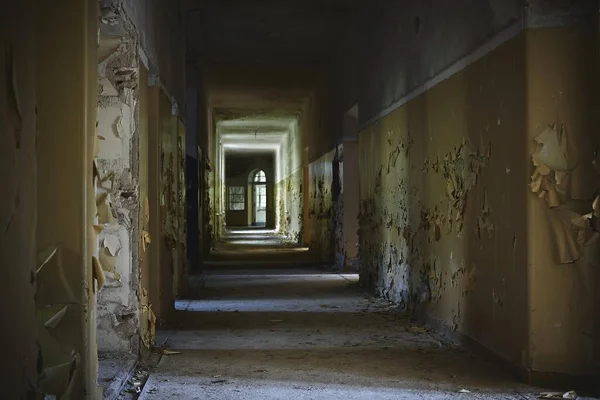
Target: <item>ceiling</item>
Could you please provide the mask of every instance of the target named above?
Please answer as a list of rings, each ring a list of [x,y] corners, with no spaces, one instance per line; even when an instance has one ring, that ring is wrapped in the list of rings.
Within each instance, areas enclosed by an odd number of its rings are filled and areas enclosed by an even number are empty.
[[[361,7],[369,2],[363,0],[182,0],[185,21],[188,62],[192,64],[201,62],[211,64],[280,65],[313,65],[325,62],[334,46],[341,38],[349,24],[360,14]]]

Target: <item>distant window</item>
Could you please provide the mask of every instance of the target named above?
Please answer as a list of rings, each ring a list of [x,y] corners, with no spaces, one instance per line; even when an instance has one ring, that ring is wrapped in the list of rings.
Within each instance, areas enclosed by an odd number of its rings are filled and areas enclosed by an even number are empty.
[[[266,176],[264,172],[265,171],[259,170],[261,171],[257,172],[254,178],[254,182],[259,183],[266,183]]]
[[[228,209],[234,211],[243,211],[245,208],[245,186],[229,186],[228,189]]]
[[[256,187],[257,201],[257,211],[266,211],[266,202],[267,200],[266,185],[257,185]]]

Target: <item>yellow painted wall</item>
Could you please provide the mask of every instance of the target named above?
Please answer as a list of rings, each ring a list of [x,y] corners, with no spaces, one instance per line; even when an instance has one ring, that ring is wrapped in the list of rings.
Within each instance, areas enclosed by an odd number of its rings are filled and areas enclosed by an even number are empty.
[[[359,243],[361,283],[371,289],[375,289],[384,297],[400,303],[412,314],[424,316],[446,328],[463,333],[518,365],[526,348],[527,310],[526,286],[527,278],[526,174],[525,127],[525,81],[524,38],[520,36],[504,44],[480,60],[360,132],[359,149],[360,191],[360,220]]]
[[[53,245],[59,245],[62,264],[68,284],[76,298],[77,305],[70,305],[58,329],[48,339],[44,332],[39,332],[40,340],[48,340],[49,345],[41,344],[45,368],[70,358],[70,350],[77,351],[78,363],[69,390],[74,398],[100,398],[96,383],[97,367],[95,301],[92,276],[92,256],[94,237],[92,228],[95,205],[92,171],[93,150],[96,118],[97,18],[97,1],[65,1],[59,6],[43,1],[37,1],[37,71],[38,123],[37,127],[38,195],[37,243],[40,250]],[[44,300],[39,288],[45,288],[64,300],[69,297],[53,273],[42,276],[44,269],[38,277],[38,304]],[[58,353],[51,339],[60,342],[64,354]]]
[[[528,365],[535,371],[550,371],[577,374],[589,374],[597,369],[600,352],[598,275],[600,250],[597,234],[587,236],[585,244],[577,242],[577,234],[570,222],[575,215],[591,212],[591,203],[593,195],[600,185],[600,177],[593,168],[594,153],[600,144],[598,111],[600,104],[597,26],[593,22],[569,27],[531,30],[527,32],[527,156],[537,151],[534,139],[550,124],[564,125],[567,144],[567,158],[572,169],[558,189],[566,192],[560,199],[560,206],[549,210],[547,202],[528,192],[527,201],[529,233],[527,238],[529,274],[529,310],[531,314]],[[527,157],[528,177],[534,172],[533,162]],[[570,241],[575,244],[571,247],[566,244]],[[560,252],[559,248],[572,249]],[[571,263],[560,263],[564,261],[575,260]]]

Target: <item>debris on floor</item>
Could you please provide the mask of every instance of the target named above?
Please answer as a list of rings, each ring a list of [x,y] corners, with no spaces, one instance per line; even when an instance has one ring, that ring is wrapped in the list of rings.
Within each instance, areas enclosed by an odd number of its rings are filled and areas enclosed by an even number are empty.
[[[138,367],[133,375],[127,382],[120,394],[119,400],[134,400],[138,398],[141,392],[143,387],[147,380],[150,373],[148,369],[144,367]]]
[[[540,399],[568,399],[573,400],[578,399],[578,394],[574,391],[570,391],[566,392],[543,392],[538,394],[537,398]]]
[[[410,327],[406,327],[406,331],[410,333],[419,334],[423,334],[428,332],[428,330],[426,327],[420,326],[408,326]]]
[[[182,353],[183,352],[177,351],[175,351],[167,349],[163,349],[162,352],[163,355],[177,355]]]

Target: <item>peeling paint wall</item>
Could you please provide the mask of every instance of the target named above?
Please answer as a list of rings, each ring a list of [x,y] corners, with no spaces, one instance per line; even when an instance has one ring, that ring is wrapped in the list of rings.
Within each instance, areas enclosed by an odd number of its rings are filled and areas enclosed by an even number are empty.
[[[39,371],[38,359],[39,349],[36,342],[36,321],[35,317],[36,261],[36,150],[35,25],[36,1],[9,1],[0,6],[0,45],[4,50],[0,55],[0,129],[0,178],[3,183],[3,194],[0,199],[0,263],[3,267],[3,283],[0,293],[2,304],[11,305],[11,312],[3,311],[0,317],[0,324],[5,328],[3,336],[6,343],[1,362],[3,373],[3,396],[7,398],[33,398],[37,386]]]
[[[384,297],[401,304],[410,314],[425,316],[445,327],[465,334],[517,364],[526,348],[527,315],[526,221],[524,177],[526,173],[525,136],[525,93],[524,37],[520,37],[504,44],[482,59],[399,108],[361,132],[359,144],[360,186],[359,246],[361,283]]]
[[[529,310],[531,314],[528,365],[534,371],[549,371],[583,375],[597,374],[600,357],[598,274],[600,248],[598,233],[591,230],[592,202],[600,186],[600,176],[594,166],[600,144],[598,132],[600,99],[597,22],[596,17],[572,26],[531,30],[527,32],[527,130],[528,174],[531,178],[527,202],[529,233],[527,238],[529,274]]]
[[[295,243],[301,243],[303,236],[303,189],[303,172],[302,168],[298,168],[295,172],[279,182],[277,186],[278,200],[279,232],[287,238]]]
[[[139,162],[138,135],[139,115],[138,111],[139,91],[139,69],[136,43],[134,39],[124,37],[117,44],[114,40],[101,40],[101,49],[116,47],[105,59],[101,59],[98,68],[98,113],[97,117],[98,153],[96,161],[99,176],[96,191],[98,214],[98,224],[104,227],[98,237],[99,243],[98,260],[105,273],[106,281],[98,296],[98,344],[100,352],[114,352],[137,353],[139,341],[139,301],[137,293],[139,286],[139,241],[142,236],[139,230],[140,199],[139,192]]]
[[[303,216],[304,208],[309,206],[304,204],[303,192],[309,189],[304,187],[302,151],[302,138],[301,136],[303,127],[302,120],[296,120],[291,125],[288,134],[280,147],[278,160],[280,171],[276,188],[277,216],[278,219],[277,224],[280,234],[284,235],[287,239],[296,243],[301,243],[303,239],[304,225]]]

